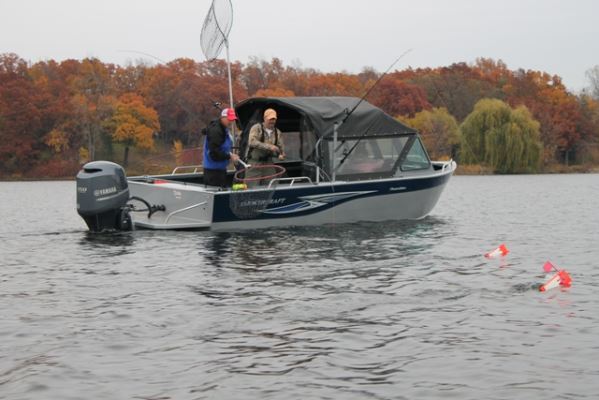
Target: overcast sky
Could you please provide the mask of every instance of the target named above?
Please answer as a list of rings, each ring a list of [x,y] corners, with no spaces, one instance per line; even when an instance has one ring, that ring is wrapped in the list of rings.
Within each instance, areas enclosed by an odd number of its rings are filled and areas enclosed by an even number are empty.
[[[471,62],[478,57],[501,59],[512,69],[519,68],[541,70],[561,76],[571,90],[577,91],[586,86],[585,71],[599,63],[599,0],[368,0],[303,0],[299,1],[271,0],[233,0],[234,22],[230,37],[232,59],[247,62],[250,56],[265,58],[278,57],[286,64],[315,68],[325,72],[336,71],[358,72],[367,65],[383,72],[404,50],[413,49],[396,67],[436,67],[462,61]],[[0,0],[0,53],[13,52],[32,62],[39,60],[96,57],[103,61],[124,64],[144,57],[131,51],[143,52],[168,61],[182,56],[200,61],[204,60],[199,41],[201,27],[212,0]]]

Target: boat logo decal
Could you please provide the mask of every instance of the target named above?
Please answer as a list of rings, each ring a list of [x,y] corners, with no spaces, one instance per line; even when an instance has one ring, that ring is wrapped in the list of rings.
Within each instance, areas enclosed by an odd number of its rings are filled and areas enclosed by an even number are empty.
[[[286,200],[286,198],[276,198],[278,199],[262,200],[247,200],[243,201],[240,203],[240,207],[259,206],[278,205],[284,203]]]
[[[103,196],[117,192],[117,188],[114,186],[110,187],[101,189],[95,189],[93,193],[95,197]]]
[[[346,200],[359,196],[361,196],[377,192],[376,190],[372,191],[358,191],[334,193],[316,195],[302,196],[298,199],[302,201],[279,207],[266,209],[261,212],[264,214],[278,215],[285,214],[291,214],[324,207],[331,204],[344,202]]]

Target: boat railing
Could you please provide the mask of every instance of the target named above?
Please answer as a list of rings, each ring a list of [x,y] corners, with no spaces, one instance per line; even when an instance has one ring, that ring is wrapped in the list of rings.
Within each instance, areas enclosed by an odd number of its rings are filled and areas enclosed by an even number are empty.
[[[446,168],[447,167],[448,167],[452,166],[453,162],[453,159],[448,160],[450,161],[445,162],[442,166],[442,173],[444,173]]]
[[[204,201],[178,210],[171,212],[166,218],[164,222],[166,224],[168,223],[171,217],[178,214],[200,206],[206,205],[207,203],[208,202]]]
[[[200,165],[190,165],[186,166],[179,166],[175,167],[171,173],[171,175],[172,175],[176,174],[179,170],[184,169],[192,169],[193,167],[193,173],[197,173],[198,172],[198,168],[202,168],[204,166]]]
[[[268,189],[269,189],[275,184],[285,183],[289,183],[289,187],[291,187],[296,183],[303,182],[311,184],[313,184],[313,182],[311,178],[306,176],[301,176],[299,177],[293,177],[277,178],[273,179],[269,182]]]

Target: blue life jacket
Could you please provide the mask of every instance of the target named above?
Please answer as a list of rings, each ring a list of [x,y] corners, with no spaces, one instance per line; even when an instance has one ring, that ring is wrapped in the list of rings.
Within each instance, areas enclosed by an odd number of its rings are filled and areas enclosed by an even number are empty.
[[[204,140],[203,159],[203,164],[205,169],[215,169],[226,170],[230,160],[216,161],[211,159],[209,154],[208,141],[208,134]],[[226,133],[225,140],[220,146],[220,150],[225,153],[230,153],[232,149],[233,145],[232,141],[231,136],[228,129],[226,129]]]

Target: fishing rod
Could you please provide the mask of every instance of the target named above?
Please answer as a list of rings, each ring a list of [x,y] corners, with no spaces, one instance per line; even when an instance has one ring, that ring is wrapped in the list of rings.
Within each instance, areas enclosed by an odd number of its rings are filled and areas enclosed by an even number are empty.
[[[389,67],[377,80],[367,91],[352,109],[337,126],[337,128],[345,122],[349,117],[358,107],[365,99],[371,92],[382,80],[389,72],[402,58],[412,51],[412,49],[408,49],[399,56]],[[374,120],[367,128],[363,134],[358,138],[354,144],[344,156],[339,163],[335,168],[333,172],[335,172],[342,166],[345,161],[358,145],[364,137],[366,137],[370,130],[374,122]],[[338,146],[340,147],[346,141],[344,141]],[[335,153],[338,149],[338,148],[334,150]]]
[[[139,51],[133,50],[116,50],[119,52],[135,53],[138,54],[153,58],[154,59],[165,65],[169,63],[151,54]]]

